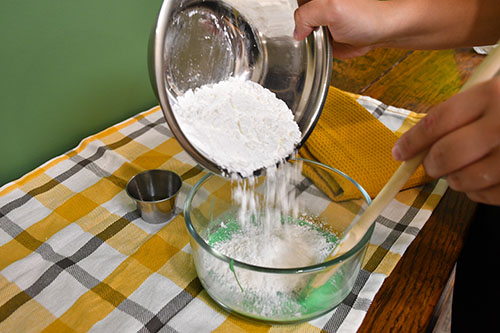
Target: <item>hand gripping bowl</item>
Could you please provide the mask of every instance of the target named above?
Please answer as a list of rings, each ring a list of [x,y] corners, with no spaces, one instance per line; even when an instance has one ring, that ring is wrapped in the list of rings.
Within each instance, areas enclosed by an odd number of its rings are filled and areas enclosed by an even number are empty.
[[[239,0],[165,0],[161,8],[150,39],[149,56],[150,78],[168,125],[177,140],[188,154],[206,169],[219,174],[224,171],[196,148],[182,132],[174,116],[172,109],[178,97],[188,90],[234,77],[255,81],[273,92],[286,103],[293,113],[302,133],[302,138],[298,148],[307,140],[319,117],[328,91],[332,62],[331,47],[326,29],[318,29],[303,41],[298,42],[293,39],[294,22],[293,14],[297,4],[296,0],[261,0],[257,1]]]
[[[287,268],[263,267],[250,264],[234,259],[230,253],[222,254],[219,246],[235,237],[239,237],[238,231],[242,229],[238,213],[238,205],[233,202],[231,194],[238,184],[225,177],[210,173],[199,180],[189,193],[185,203],[184,216],[189,235],[195,267],[199,278],[207,293],[222,307],[230,312],[263,321],[275,323],[294,323],[311,320],[330,311],[340,304],[351,291],[358,276],[374,228],[374,224],[357,244],[340,257],[326,262],[320,261],[304,267],[289,267],[296,261],[294,257],[287,264]],[[355,222],[370,203],[370,198],[364,189],[348,176],[335,169],[314,161],[291,159],[288,164],[303,163],[303,172],[290,179],[286,184],[285,192],[297,198],[299,205],[298,218],[282,215],[277,219],[279,228],[291,225],[314,229],[325,234],[328,239],[334,242]],[[312,290],[309,285],[316,275],[335,269],[335,273],[321,286]],[[263,209],[249,219],[260,228],[267,212]],[[342,201],[335,201],[346,190],[357,195],[358,199]],[[256,189],[261,193],[265,193],[265,175],[256,178]],[[279,263],[283,260],[290,260],[289,252],[283,251],[276,255],[275,262]],[[311,244],[307,239],[285,239],[293,247],[299,244]],[[257,206],[265,207],[264,199],[261,195]],[[286,237],[286,232],[281,232],[282,237]],[[254,251],[263,251],[261,246]],[[236,252],[241,249],[238,244]],[[242,238],[234,238],[238,242]]]

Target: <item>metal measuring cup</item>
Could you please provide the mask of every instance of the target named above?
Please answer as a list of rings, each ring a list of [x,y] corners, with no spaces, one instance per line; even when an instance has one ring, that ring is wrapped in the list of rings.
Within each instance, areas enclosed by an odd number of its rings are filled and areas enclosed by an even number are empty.
[[[175,213],[175,202],[178,194],[182,186],[182,180],[180,176],[173,171],[167,170],[154,169],[144,171],[131,178],[126,187],[126,192],[136,203],[139,212],[144,221],[151,223],[161,223],[169,221]]]

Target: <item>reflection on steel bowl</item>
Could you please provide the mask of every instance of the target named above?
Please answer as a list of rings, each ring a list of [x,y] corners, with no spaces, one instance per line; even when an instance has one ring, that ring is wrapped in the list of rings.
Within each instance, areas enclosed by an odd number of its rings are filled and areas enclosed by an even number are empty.
[[[156,24],[151,34],[149,56],[150,78],[166,120],[173,134],[184,149],[200,164],[211,171],[221,174],[220,168],[193,145],[180,129],[172,110],[178,96],[182,95],[185,91],[233,77],[252,80],[272,91],[291,108],[302,134],[301,146],[310,134],[318,120],[328,92],[332,63],[331,47],[327,30],[322,28],[314,32],[304,41],[298,42],[293,39],[294,20],[293,14],[297,4],[295,0],[268,0],[258,1],[236,0],[169,0],[165,0],[161,8]]]

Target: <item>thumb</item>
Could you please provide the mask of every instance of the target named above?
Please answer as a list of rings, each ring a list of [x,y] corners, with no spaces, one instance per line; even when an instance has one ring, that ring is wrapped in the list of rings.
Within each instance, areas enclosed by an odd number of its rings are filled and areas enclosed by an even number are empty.
[[[295,23],[294,38],[299,41],[305,38],[313,31],[315,27],[327,25],[332,22],[327,21],[329,17],[328,13],[331,9],[328,4],[329,2],[331,5],[331,1],[325,0],[313,0],[305,3],[300,6],[295,10],[294,17]]]

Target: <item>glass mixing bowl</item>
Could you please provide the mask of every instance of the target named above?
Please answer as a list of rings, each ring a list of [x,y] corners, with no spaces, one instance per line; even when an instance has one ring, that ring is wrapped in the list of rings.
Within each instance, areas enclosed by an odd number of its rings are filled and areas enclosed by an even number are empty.
[[[242,229],[239,223],[238,205],[232,198],[232,193],[242,188],[238,182],[213,174],[206,174],[191,190],[186,200],[184,211],[185,222],[189,233],[193,257],[198,276],[207,293],[223,308],[234,313],[259,320],[277,323],[290,323],[310,320],[334,309],[350,292],[357,278],[374,226],[366,234],[354,247],[338,258],[324,262],[324,258],[303,267],[294,267],[294,260],[286,253],[276,254],[277,267],[263,267],[234,259],[231,253],[221,254],[220,246],[235,236]],[[283,214],[278,225],[285,239],[288,225],[304,227],[319,232],[333,248],[345,231],[352,225],[371,202],[370,198],[364,189],[347,175],[336,169],[314,161],[295,159],[288,164],[302,164],[302,170],[286,181],[283,193],[297,199],[296,205],[290,208],[290,215]],[[317,275],[327,272],[335,272],[325,284],[317,288],[311,288],[310,283]],[[256,192],[265,193],[266,174],[254,179]],[[300,244],[302,248],[313,244],[306,239],[287,239],[293,247]],[[338,201],[339,196],[346,191],[357,194],[357,199]],[[267,214],[264,208],[257,210],[251,220],[262,218]],[[265,202],[258,202],[256,206],[265,207]],[[265,250],[255,246],[255,253]],[[263,195],[256,198],[260,201],[265,200]],[[286,265],[280,265],[282,259],[287,261]],[[248,183],[244,183],[243,188],[247,188]],[[244,182],[252,181],[246,178]],[[241,246],[247,246],[241,241]]]

